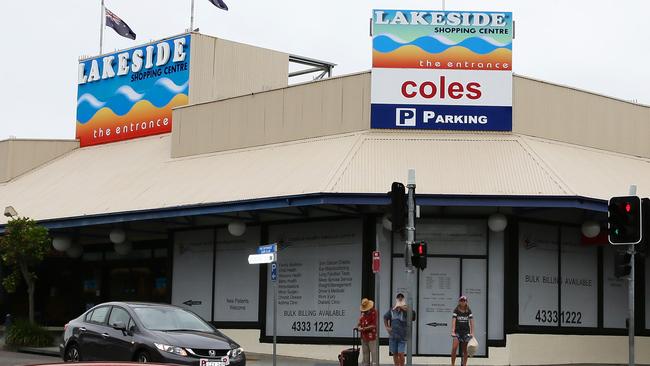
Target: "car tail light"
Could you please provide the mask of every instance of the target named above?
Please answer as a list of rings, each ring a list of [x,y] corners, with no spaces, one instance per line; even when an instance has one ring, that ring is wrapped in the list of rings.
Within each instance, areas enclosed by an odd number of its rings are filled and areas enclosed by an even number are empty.
[[[69,324],[67,322],[64,326],[64,333],[66,331]]]

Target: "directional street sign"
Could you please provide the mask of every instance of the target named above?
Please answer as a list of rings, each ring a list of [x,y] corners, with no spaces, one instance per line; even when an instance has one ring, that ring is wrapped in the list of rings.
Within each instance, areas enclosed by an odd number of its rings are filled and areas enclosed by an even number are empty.
[[[277,263],[273,262],[272,264],[271,262],[271,281],[276,283],[278,275],[277,270]]]
[[[276,253],[277,251],[277,244],[273,243],[275,244],[272,244],[260,246],[257,249],[257,254],[265,254]]]
[[[248,256],[248,263],[251,264],[266,264],[276,262],[276,253],[271,253],[267,254],[252,254]]]

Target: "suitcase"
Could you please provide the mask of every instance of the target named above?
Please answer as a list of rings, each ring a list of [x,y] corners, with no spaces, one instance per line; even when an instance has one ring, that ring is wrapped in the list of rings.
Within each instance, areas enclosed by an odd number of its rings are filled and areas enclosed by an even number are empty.
[[[359,348],[360,338],[359,332],[357,328],[353,328],[353,347],[344,350],[340,353],[338,357],[340,366],[358,366],[360,350]]]

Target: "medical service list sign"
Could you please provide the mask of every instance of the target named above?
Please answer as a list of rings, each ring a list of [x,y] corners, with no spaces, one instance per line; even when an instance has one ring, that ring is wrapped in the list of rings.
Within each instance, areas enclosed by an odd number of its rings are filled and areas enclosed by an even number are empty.
[[[80,62],[78,68],[78,92],[76,136],[82,146],[87,146],[170,132],[172,128],[172,108],[188,104],[190,49],[190,35],[183,35],[178,37],[131,49],[86,60]]]
[[[512,13],[504,12],[426,11],[415,10],[373,10],[373,58],[371,104],[371,128],[503,131],[510,131],[512,127],[512,42],[513,32]]]

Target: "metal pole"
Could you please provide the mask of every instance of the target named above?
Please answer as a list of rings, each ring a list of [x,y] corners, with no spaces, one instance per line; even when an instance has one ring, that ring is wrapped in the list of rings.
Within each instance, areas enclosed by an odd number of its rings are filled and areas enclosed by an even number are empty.
[[[376,352],[377,358],[372,360],[376,366],[380,366],[379,358],[380,344],[380,317],[381,319],[380,304],[381,300],[380,293],[381,286],[380,285],[380,272],[375,273],[375,309],[377,314],[375,323],[377,335],[376,342]],[[379,238],[379,234],[377,231],[376,236],[376,251],[380,252]]]
[[[413,313],[413,304],[414,306],[413,293],[415,287],[413,283],[415,278],[414,274],[413,266],[410,260],[411,251],[410,248],[415,240],[415,202],[414,198],[415,190],[415,169],[410,169],[408,173],[408,179],[407,183],[408,193],[408,223],[406,228],[407,236],[405,255],[408,256],[407,261],[408,265],[406,269],[407,285],[408,289],[407,294],[408,313],[407,314],[407,356],[406,365],[410,366],[412,365],[413,341],[413,327],[412,323]]]
[[[276,281],[274,282],[273,283],[274,290],[273,303],[273,366],[278,366],[276,365],[277,357],[277,281]],[[279,268],[278,271],[279,273]]]
[[[104,0],[101,0],[100,22],[100,41],[99,54],[101,55],[103,52],[103,33],[104,29],[105,13],[105,7]]]
[[[631,256],[631,268],[630,275],[628,281],[628,292],[629,334],[629,366],[635,365],[635,252],[634,245],[629,245],[628,252]]]
[[[194,14],[195,4],[195,0],[191,0],[191,13],[190,30],[188,31],[192,32],[194,28],[193,23],[194,25]]]
[[[631,256],[631,266],[630,275],[628,281],[628,322],[629,344],[629,366],[635,365],[635,293],[635,250],[634,245],[628,245],[628,252]],[[629,194],[632,196],[636,196],[637,189],[636,185],[630,185],[629,190]]]

